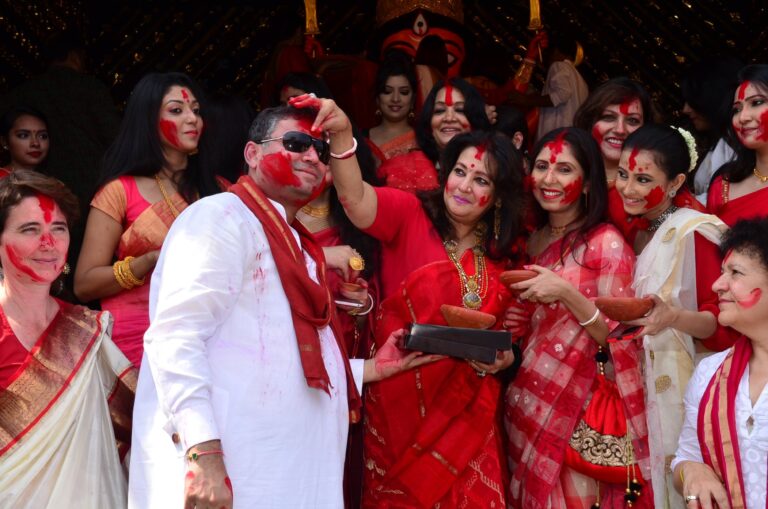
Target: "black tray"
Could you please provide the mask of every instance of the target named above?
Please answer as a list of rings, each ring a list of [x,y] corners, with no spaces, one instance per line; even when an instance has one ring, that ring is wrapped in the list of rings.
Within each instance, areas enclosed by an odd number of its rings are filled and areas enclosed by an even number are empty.
[[[405,337],[405,346],[409,349],[429,353],[446,355],[459,358],[478,361],[491,365],[496,359],[497,350],[511,350],[512,341],[511,334],[505,331],[492,331],[476,329],[452,327],[423,324],[413,324],[409,332]]]

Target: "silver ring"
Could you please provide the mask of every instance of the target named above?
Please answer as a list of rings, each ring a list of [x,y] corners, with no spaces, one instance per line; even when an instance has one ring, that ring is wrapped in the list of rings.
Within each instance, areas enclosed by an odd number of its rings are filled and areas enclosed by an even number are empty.
[[[685,495],[685,500],[686,504],[687,504],[692,501],[697,501],[699,500],[699,496],[697,495],[687,495],[686,497]]]
[[[481,378],[485,377],[487,373],[486,370],[481,370],[476,372],[477,376]]]

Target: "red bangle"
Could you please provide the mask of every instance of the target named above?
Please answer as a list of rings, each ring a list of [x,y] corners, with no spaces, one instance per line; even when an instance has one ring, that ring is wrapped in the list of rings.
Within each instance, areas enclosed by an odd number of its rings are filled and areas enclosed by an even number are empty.
[[[224,455],[223,450],[212,450],[208,451],[204,451],[196,452],[189,451],[186,457],[188,461],[197,461],[199,457],[207,455],[217,454]]]

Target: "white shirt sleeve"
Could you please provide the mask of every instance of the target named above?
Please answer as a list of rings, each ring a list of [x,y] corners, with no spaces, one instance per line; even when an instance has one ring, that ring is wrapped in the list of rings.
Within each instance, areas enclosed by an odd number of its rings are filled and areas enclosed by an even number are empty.
[[[574,77],[568,65],[563,62],[553,62],[550,67],[547,79],[548,90],[548,94],[555,107],[568,101],[573,94],[576,83],[574,83]]]
[[[151,324],[144,338],[146,361],[152,373],[161,407],[169,419],[164,428],[169,434],[178,433],[182,450],[202,442],[220,438],[211,403],[211,373],[207,355],[206,343],[229,312],[238,297],[247,263],[245,245],[249,245],[253,234],[244,222],[238,220],[239,215],[221,201],[204,200],[187,208],[174,222],[164,243],[153,277],[150,295],[150,314]]]
[[[670,465],[672,472],[682,461],[691,461],[703,463],[703,459],[698,438],[698,418],[700,402],[712,376],[723,361],[729,350],[712,355],[702,360],[697,367],[688,383],[684,400],[685,418],[678,442],[678,448],[674,459]]]

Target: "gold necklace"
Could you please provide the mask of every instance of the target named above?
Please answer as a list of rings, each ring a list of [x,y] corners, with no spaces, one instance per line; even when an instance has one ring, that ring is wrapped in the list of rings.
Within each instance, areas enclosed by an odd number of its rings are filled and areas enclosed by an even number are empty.
[[[756,166],[755,166],[753,170],[754,175],[764,184],[768,181],[768,176],[762,175],[758,170]]]
[[[305,204],[300,210],[305,214],[312,217],[317,218],[327,218],[330,214],[330,205],[327,205],[315,207],[309,204]]]
[[[164,200],[170,209],[173,215],[175,219],[180,214],[178,210],[170,199],[160,178],[157,173],[154,176],[162,195],[163,195]]]
[[[553,226],[550,222],[548,225],[550,231],[549,235],[552,239],[560,236],[564,234],[567,228],[568,228],[575,223],[581,218],[577,217],[575,220],[568,223],[562,226]]]
[[[481,307],[482,301],[487,291],[487,274],[484,256],[484,249],[482,245],[485,235],[485,223],[480,223],[474,232],[476,237],[475,245],[472,249],[474,257],[475,274],[471,276],[468,276],[462,265],[458,256],[458,245],[455,240],[444,240],[444,246],[448,256],[458,271],[461,284],[462,303],[465,308],[472,309],[477,309]]]

